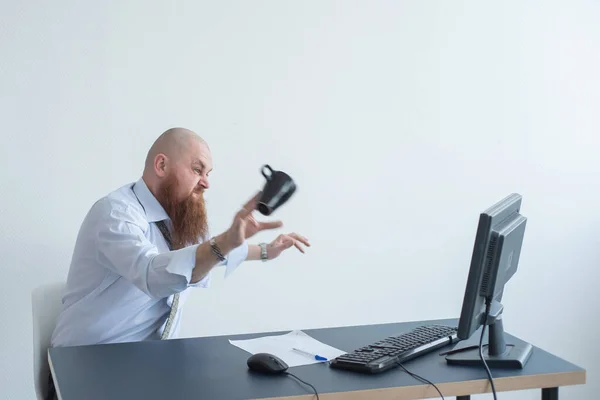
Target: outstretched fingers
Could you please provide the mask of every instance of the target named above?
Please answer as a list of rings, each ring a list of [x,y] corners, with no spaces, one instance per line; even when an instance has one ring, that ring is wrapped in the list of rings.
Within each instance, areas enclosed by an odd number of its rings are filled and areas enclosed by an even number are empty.
[[[309,247],[311,246],[307,238],[296,233],[291,233],[287,236],[289,236],[305,245]]]
[[[290,248],[293,244],[294,246],[296,245],[296,241],[292,238],[287,235],[282,235],[281,239],[282,247],[285,249]]]
[[[291,233],[286,235],[282,235],[282,241],[286,244],[285,248],[288,248],[292,245],[297,248],[300,252],[304,254],[306,252],[305,251],[301,244],[303,244],[309,247],[310,247],[310,244],[306,238],[298,234],[294,233]]]
[[[245,203],[242,209],[239,214],[241,218],[245,218],[253,212],[256,208],[261,195],[263,193],[259,191],[255,196]]]
[[[281,228],[280,227],[284,224],[280,221],[270,221],[268,222],[260,222],[259,225],[259,230],[264,230]]]

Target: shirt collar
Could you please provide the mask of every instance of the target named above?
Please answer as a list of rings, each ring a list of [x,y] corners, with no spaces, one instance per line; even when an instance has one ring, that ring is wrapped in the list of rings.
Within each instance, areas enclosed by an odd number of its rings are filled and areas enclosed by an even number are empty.
[[[169,220],[168,214],[166,212],[155,197],[151,192],[142,178],[141,178],[134,184],[132,189],[140,203],[144,209],[148,220],[148,222],[155,222],[165,220]]]

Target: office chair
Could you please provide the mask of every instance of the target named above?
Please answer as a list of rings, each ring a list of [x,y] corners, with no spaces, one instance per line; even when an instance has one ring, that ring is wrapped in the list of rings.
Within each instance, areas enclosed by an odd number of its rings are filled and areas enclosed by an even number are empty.
[[[47,351],[50,345],[51,336],[55,327],[56,321],[62,305],[62,298],[65,287],[65,282],[55,282],[36,287],[32,292],[33,336],[33,353],[34,381],[35,389],[38,400],[43,400],[47,393],[49,370]]]

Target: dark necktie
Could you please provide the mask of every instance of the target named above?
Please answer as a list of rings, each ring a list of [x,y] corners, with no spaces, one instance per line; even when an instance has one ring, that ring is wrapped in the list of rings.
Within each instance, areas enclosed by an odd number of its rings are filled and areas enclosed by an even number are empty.
[[[166,322],[165,328],[161,336],[161,340],[168,339],[170,331],[175,315],[177,311],[179,299],[179,293],[174,293],[173,299],[170,313]],[[172,239],[169,231],[164,221],[157,221],[156,224],[168,244],[169,250],[173,250]]]

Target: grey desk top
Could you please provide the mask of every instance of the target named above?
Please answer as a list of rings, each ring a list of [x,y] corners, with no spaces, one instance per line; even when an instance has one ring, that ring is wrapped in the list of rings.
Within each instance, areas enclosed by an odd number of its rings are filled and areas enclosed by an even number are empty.
[[[173,340],[72,347],[49,349],[49,356],[55,380],[63,400],[92,399],[225,399],[266,398],[303,396],[306,400],[314,396],[312,390],[291,377],[281,376],[265,376],[249,371],[246,364],[248,353],[230,344],[228,339],[244,339],[285,332],[272,332],[256,334],[179,339]],[[290,368],[290,372],[315,386],[320,395],[336,393],[348,395],[354,391],[352,398],[420,398],[436,397],[437,393],[432,387],[415,380],[399,368],[378,375],[367,375],[333,369],[325,363]],[[497,391],[559,386],[585,383],[585,370],[534,346],[533,354],[523,370],[493,370]],[[437,351],[406,363],[407,368],[437,384],[446,397],[490,391],[483,368],[449,366]],[[435,323],[456,325],[457,320],[438,320],[402,323],[304,330],[316,339],[345,351],[349,351],[388,336],[400,333],[420,324]],[[463,342],[461,346],[478,342],[477,332],[469,341]],[[506,341],[519,340],[508,334]]]

